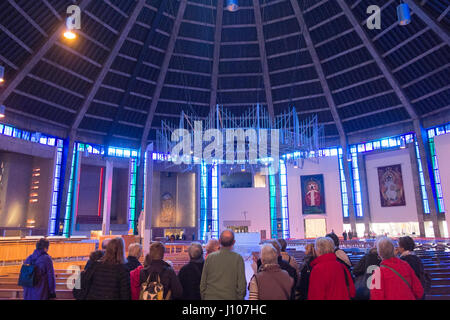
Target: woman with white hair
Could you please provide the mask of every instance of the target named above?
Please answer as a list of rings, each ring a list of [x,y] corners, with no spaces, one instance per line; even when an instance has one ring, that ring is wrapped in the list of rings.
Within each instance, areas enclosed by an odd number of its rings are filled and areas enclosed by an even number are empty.
[[[284,270],[282,270],[278,262],[278,251],[270,244],[266,244],[262,246],[260,254],[262,265],[258,272],[252,278],[249,284],[249,300],[289,300],[293,298],[293,291],[294,281],[290,275]]]
[[[408,263],[396,257],[395,254],[394,245],[390,238],[385,237],[379,239],[376,244],[377,246],[377,251],[382,260],[379,269],[376,269],[372,278],[372,286],[370,292],[370,300],[414,300],[419,299],[423,296],[424,292],[422,285],[413,270]]]
[[[338,261],[334,252],[335,246],[334,241],[328,237],[316,238],[315,245],[315,249],[317,257],[311,263],[312,270],[310,276],[310,280],[308,294],[308,300],[349,300],[355,296],[355,287],[350,273],[346,267]]]

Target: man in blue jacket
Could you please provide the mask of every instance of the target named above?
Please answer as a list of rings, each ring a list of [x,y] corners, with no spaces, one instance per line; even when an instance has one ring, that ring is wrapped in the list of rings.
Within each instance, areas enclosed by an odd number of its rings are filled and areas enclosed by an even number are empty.
[[[47,300],[56,298],[55,283],[55,278],[53,264],[51,257],[47,254],[49,247],[49,241],[42,237],[36,244],[36,250],[26,259],[25,264],[31,264],[35,266],[34,283],[34,287],[24,287],[24,300]]]

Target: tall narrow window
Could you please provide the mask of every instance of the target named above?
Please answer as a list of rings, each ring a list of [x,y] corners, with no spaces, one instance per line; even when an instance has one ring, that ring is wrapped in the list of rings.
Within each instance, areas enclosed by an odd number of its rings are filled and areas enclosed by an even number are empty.
[[[354,199],[356,212],[356,216],[359,217],[363,217],[362,199],[361,192],[360,177],[358,163],[358,154],[355,146],[352,146],[350,151],[351,153],[352,173],[353,183]]]
[[[77,180],[76,182],[77,171],[78,163],[77,165],[78,153],[79,144],[75,143],[73,150],[69,182],[69,187],[67,197],[66,210],[64,219],[63,230],[63,236],[70,237],[72,230],[72,219],[74,218],[76,202],[76,198]]]
[[[434,137],[438,135],[444,134],[446,133],[444,125],[441,127],[434,128],[427,131],[428,135],[428,142],[430,150],[431,157],[432,163],[433,174],[437,200],[438,210],[440,213],[444,213],[445,209],[442,189],[440,176],[437,156],[436,153],[434,141]]]
[[[424,210],[425,214],[430,214],[430,210],[428,198],[425,186],[425,182],[422,164],[421,161],[421,157],[418,145],[417,138],[416,138],[414,142],[415,144],[415,148],[418,167],[419,175],[419,182],[420,182],[422,198]]]
[[[133,231],[133,234],[136,230],[136,194],[137,162],[137,158],[131,158],[129,168],[129,195],[128,204],[129,202],[128,211],[128,229]]]
[[[339,170],[340,177],[341,193],[342,203],[343,217],[345,218],[349,218],[349,214],[348,195],[346,181],[345,175],[344,172],[344,168],[343,153],[342,148],[339,148],[338,154]]]
[[[57,219],[58,215],[58,205],[59,191],[61,187],[60,183],[61,181],[62,158],[63,154],[63,140],[57,139],[57,147],[55,163],[54,172],[54,176],[52,192],[52,196],[50,213],[49,234],[52,236],[57,235],[58,231]]]
[[[286,166],[285,161],[281,160],[279,162],[280,166],[279,170],[280,184],[281,207],[282,230],[283,238],[286,239],[290,237],[289,224],[289,216],[288,203],[287,174],[287,170]]]

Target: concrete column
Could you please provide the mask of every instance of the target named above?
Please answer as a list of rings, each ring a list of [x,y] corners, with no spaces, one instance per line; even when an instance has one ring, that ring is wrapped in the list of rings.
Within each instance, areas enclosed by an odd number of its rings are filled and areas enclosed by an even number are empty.
[[[352,175],[350,169],[351,162],[347,161],[348,157],[347,142],[343,139],[341,139],[341,145],[343,153],[342,158],[343,156],[343,165],[344,175],[346,180],[346,184],[348,200],[349,213],[349,217],[351,228],[353,235],[357,235],[356,228],[356,220],[355,215],[354,198],[352,180]]]
[[[371,219],[370,206],[368,188],[367,175],[365,163],[365,156],[359,152],[357,158],[360,178],[360,182],[362,202],[363,211],[365,228],[365,233],[369,234],[370,228]]]
[[[110,227],[111,205],[112,188],[113,176],[113,165],[112,160],[106,160],[106,168],[104,188],[103,203],[103,211],[102,234],[105,235],[110,235]]]
[[[427,145],[427,138],[425,130],[422,126],[419,120],[414,120],[414,129],[416,134],[420,156],[424,177],[426,190],[429,203],[430,211],[430,217],[433,224],[434,233],[434,237],[438,238],[441,237],[441,232],[440,227],[438,222],[437,211],[437,207],[436,200],[434,196],[430,174],[432,171],[431,162],[431,158],[428,146]]]
[[[425,237],[424,214],[424,209],[421,189],[418,163],[414,146],[411,143],[408,148],[412,170],[414,189],[414,193],[416,202],[417,210],[417,215],[419,226],[420,237]]]
[[[149,251],[150,244],[152,240],[152,206],[153,172],[153,160],[152,158],[153,144],[149,144],[145,149],[141,149],[141,152],[147,152],[146,185],[145,195],[144,202],[144,225],[143,244],[143,248],[144,254],[147,254]]]

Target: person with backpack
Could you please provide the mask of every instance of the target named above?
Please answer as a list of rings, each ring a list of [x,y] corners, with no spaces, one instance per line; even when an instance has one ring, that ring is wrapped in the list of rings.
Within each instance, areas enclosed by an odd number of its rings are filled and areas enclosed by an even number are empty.
[[[85,284],[86,300],[130,300],[131,296],[130,285],[130,276],[127,268],[125,264],[126,263],[124,246],[124,242],[122,238],[114,238],[109,241],[104,256],[95,264],[90,268],[89,275],[89,279],[86,279]]]
[[[414,271],[416,275],[419,279],[425,292],[423,298],[424,300],[426,292],[430,287],[431,283],[431,277],[429,273],[425,270],[423,264],[421,260],[414,252],[415,247],[415,243],[413,239],[409,236],[405,236],[398,239],[398,246],[397,250],[400,255],[400,259],[408,263]]]
[[[278,241],[281,247],[281,255],[282,259],[286,261],[296,270],[297,274],[299,273],[299,266],[295,258],[288,254],[290,253],[286,252],[287,247],[287,243],[285,239],[278,239]]]
[[[140,271],[139,281],[140,285],[140,300],[174,300],[181,299],[183,293],[183,289],[179,280],[175,272],[171,266],[163,260],[165,251],[164,245],[160,242],[155,242],[150,245],[150,251],[146,258],[150,263]]]
[[[382,260],[380,268],[376,269],[372,277],[372,285],[370,289],[370,300],[414,300],[423,298],[424,291],[421,283],[408,263],[396,257],[394,251],[394,245],[390,239],[386,237],[378,240],[377,243],[377,251]]]
[[[369,252],[364,255],[356,265],[353,270],[353,274],[355,278],[356,295],[355,300],[370,300],[370,290],[367,284],[368,279],[372,274],[370,267],[374,268],[375,267],[380,265],[381,259],[378,255],[376,246],[369,250]]]
[[[23,296],[25,300],[47,300],[56,298],[56,292],[55,277],[52,258],[48,255],[49,243],[48,239],[42,238],[36,243],[36,250],[24,261],[19,278],[19,285],[23,286],[24,290]]]
[[[314,244],[306,244],[305,251],[305,255],[303,263],[300,268],[300,275],[296,290],[298,294],[298,300],[306,300],[308,296],[308,292],[310,275],[312,270],[311,262],[316,258],[316,254],[314,248]]]
[[[190,262],[182,267],[179,272],[178,277],[183,288],[183,300],[201,300],[200,289],[200,284],[203,267],[204,263],[203,254],[203,250],[202,246],[198,243],[192,243],[188,249],[188,253],[190,258]]]

